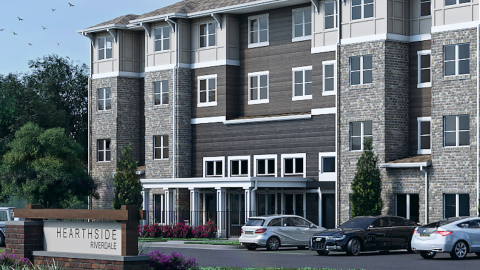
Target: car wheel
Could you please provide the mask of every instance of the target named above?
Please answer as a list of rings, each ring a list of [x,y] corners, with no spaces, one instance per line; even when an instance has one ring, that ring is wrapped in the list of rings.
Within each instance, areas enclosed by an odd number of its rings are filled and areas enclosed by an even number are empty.
[[[425,259],[433,259],[435,257],[436,253],[437,252],[429,251],[420,251],[420,255]]]
[[[0,232],[0,246],[4,246],[5,244],[5,235],[4,237],[3,233]]]
[[[350,239],[347,245],[347,249],[346,250],[348,255],[352,255],[355,256],[359,255],[359,254],[361,250],[361,245],[360,241],[356,238]]]
[[[256,244],[253,244],[246,246],[248,250],[252,250],[252,251],[256,250],[258,246]]]
[[[306,248],[306,246],[298,246],[296,247],[300,250],[305,250]]]
[[[323,250],[317,250],[317,254],[321,256],[325,256],[329,254],[329,251]]]
[[[278,237],[273,236],[267,240],[266,245],[267,250],[272,251],[278,250],[278,249],[280,246],[280,241]]]
[[[467,256],[468,250],[468,248],[465,242],[463,241],[458,241],[454,246],[450,254],[451,258],[456,259],[463,259]]]

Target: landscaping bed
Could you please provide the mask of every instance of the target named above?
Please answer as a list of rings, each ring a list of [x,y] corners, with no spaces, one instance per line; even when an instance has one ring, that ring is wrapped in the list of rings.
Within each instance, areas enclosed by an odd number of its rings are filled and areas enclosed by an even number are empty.
[[[273,267],[263,268],[259,268],[253,267],[255,268],[249,267],[245,268],[227,267],[201,267],[198,269],[203,270],[334,270],[336,269],[326,268],[291,268]]]
[[[187,241],[183,243],[186,244],[201,244],[218,245],[241,245],[239,241],[222,240],[214,239],[212,240],[205,240]]]

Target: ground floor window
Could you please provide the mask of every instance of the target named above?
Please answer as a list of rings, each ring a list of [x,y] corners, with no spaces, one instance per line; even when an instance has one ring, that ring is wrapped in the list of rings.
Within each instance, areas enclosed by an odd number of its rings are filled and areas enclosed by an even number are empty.
[[[419,194],[397,194],[396,197],[396,210],[397,216],[401,216],[416,222],[419,222]]]
[[[463,216],[469,216],[469,194],[444,194],[444,218]]]
[[[165,195],[163,194],[155,194],[154,197],[154,223],[166,224],[165,215],[166,214],[165,211],[166,210],[165,203]]]

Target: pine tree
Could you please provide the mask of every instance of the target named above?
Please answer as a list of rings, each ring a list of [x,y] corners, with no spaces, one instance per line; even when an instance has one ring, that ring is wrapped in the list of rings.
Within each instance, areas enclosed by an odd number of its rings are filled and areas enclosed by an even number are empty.
[[[373,152],[372,141],[371,139],[364,142],[364,149],[357,163],[357,171],[351,184],[352,193],[350,198],[352,217],[372,215],[373,216],[381,214],[382,205],[381,192],[381,178],[379,169],[377,165],[378,161],[378,157]]]
[[[137,166],[137,161],[134,160],[131,152],[132,152],[130,145],[127,145],[122,152],[122,156],[117,161],[117,168],[116,173],[114,179],[114,192],[113,209],[120,209],[122,205],[138,205],[140,210],[142,208],[143,198],[141,193],[142,187],[139,176],[136,174]]]

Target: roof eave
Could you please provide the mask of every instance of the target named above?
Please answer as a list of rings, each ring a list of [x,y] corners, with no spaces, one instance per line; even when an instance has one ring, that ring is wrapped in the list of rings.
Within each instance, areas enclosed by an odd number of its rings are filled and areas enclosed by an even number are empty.
[[[170,14],[166,14],[158,15],[154,16],[140,19],[137,19],[129,21],[130,24],[128,25],[137,25],[141,23],[147,23],[164,20],[167,18],[188,18],[187,14],[183,13],[168,13]]]
[[[77,33],[83,34],[84,33],[92,33],[97,32],[106,31],[109,29],[127,29],[127,25],[119,24],[108,24],[110,25],[105,25],[96,27],[88,28],[82,30],[78,30]]]
[[[431,165],[431,161],[427,161],[429,162],[425,162],[407,163],[385,163],[379,164],[379,167],[382,168],[412,168],[427,167]]]

